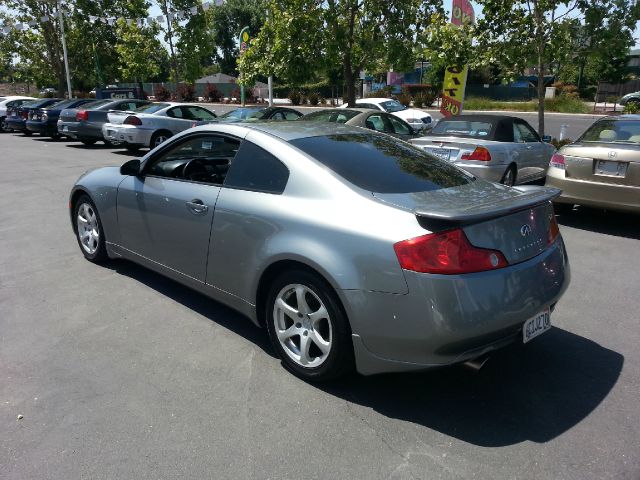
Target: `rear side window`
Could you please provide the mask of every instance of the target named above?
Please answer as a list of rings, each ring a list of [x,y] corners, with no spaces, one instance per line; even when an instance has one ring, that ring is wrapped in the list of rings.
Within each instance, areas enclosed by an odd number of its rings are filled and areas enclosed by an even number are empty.
[[[260,147],[250,142],[245,140],[241,144],[235,158],[232,163],[225,180],[224,186],[248,190],[279,194],[283,192],[289,176],[289,172],[286,166],[275,157]]]
[[[394,138],[372,133],[360,133],[311,137],[294,140],[290,143],[314,158],[357,187],[376,193],[402,193],[431,191],[463,185],[473,181],[473,176],[402,141]]]

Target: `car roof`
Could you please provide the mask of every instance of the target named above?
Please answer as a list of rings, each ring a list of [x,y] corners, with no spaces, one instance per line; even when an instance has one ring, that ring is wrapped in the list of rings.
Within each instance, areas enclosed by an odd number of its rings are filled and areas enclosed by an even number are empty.
[[[387,101],[391,101],[395,100],[391,98],[376,97],[372,97],[370,98],[364,98],[358,99],[357,98],[356,103],[381,103]]]
[[[245,128],[262,132],[281,139],[288,142],[296,139],[321,136],[363,133],[361,128],[342,124],[326,122],[317,123],[313,122],[258,122],[242,124]],[[213,127],[216,124],[209,124]]]
[[[454,120],[477,121],[482,121],[492,123],[504,120],[522,120],[522,118],[511,115],[504,115],[482,114],[463,114],[461,115],[452,117],[442,118],[440,122],[448,120]]]

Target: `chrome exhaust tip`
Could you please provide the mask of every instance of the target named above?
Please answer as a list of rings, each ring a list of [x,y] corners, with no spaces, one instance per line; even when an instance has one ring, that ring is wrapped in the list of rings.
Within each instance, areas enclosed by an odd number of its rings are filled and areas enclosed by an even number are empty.
[[[487,354],[484,356],[478,357],[474,359],[472,359],[462,363],[462,365],[471,370],[476,371],[480,371],[490,358]]]

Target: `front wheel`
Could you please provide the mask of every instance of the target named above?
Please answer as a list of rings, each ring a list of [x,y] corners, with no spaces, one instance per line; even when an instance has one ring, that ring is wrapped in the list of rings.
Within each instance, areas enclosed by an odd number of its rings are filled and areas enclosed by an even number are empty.
[[[170,138],[173,135],[169,132],[165,131],[161,131],[153,134],[153,135],[150,142],[150,149],[153,149],[160,145]]]
[[[353,368],[353,350],[349,325],[333,289],[320,277],[304,270],[295,270],[281,275],[273,282],[266,305],[266,321],[271,341],[276,351],[287,369],[303,379],[314,381],[325,381],[342,376]]]
[[[85,258],[91,262],[98,263],[107,259],[104,234],[102,226],[98,212],[92,200],[86,195],[82,195],[77,201],[74,208],[75,230],[78,243]]]
[[[7,127],[6,122],[6,118],[4,117],[3,116],[0,120],[0,131],[3,132],[9,132],[12,130],[8,128]]]
[[[24,129],[23,134],[28,137],[32,136],[33,132],[29,130],[25,130]]]
[[[98,140],[92,139],[82,139],[81,142],[82,143],[86,146],[90,146],[94,145],[97,141]]]

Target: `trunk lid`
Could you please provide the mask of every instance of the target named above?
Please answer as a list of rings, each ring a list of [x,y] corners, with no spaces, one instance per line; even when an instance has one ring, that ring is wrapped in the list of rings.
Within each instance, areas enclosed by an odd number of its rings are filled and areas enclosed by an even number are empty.
[[[59,117],[61,121],[66,122],[75,122],[76,120],[76,115],[79,109],[77,108],[69,108],[71,109],[66,109],[61,112]]]
[[[422,226],[433,232],[462,227],[471,244],[477,247],[500,250],[510,264],[522,262],[539,254],[548,247],[552,221],[554,221],[551,200],[560,194],[559,189],[531,186],[524,186],[512,188],[479,180],[470,184],[428,192],[421,192],[402,194],[373,194],[376,199],[414,213]]]
[[[136,115],[136,113],[132,111],[109,111],[107,114],[108,119],[108,123],[117,125],[121,125],[128,116],[132,115]]]
[[[471,139],[464,139],[446,136],[425,136],[410,140],[410,143],[443,160],[452,162],[459,161],[462,154],[473,152],[477,146],[485,144],[486,142],[481,142]]]
[[[585,143],[566,145],[559,153],[565,156],[565,177],[577,180],[595,181],[600,183],[635,186],[640,186],[640,145],[636,144],[610,143]]]

